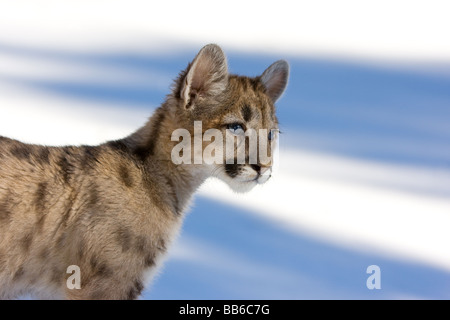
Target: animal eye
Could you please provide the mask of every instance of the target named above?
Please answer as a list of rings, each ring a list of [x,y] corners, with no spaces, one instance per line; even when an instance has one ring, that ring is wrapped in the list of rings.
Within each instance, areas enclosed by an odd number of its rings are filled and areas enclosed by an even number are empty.
[[[231,133],[235,134],[236,135],[240,135],[244,133],[244,130],[241,124],[235,123],[227,125],[227,129],[231,131]]]
[[[268,134],[268,140],[271,141],[274,139],[274,134],[275,136],[274,131],[275,130],[270,130]]]

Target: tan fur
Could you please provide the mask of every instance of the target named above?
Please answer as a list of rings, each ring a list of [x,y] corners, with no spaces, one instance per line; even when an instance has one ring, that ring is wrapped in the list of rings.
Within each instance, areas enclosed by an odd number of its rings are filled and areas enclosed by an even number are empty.
[[[0,299],[14,298],[24,294],[34,294],[39,298],[82,299],[137,299],[144,287],[144,274],[154,271],[178,231],[192,194],[208,177],[215,176],[222,179],[238,192],[241,184],[226,172],[225,165],[186,164],[176,165],[171,160],[171,150],[178,142],[170,140],[174,129],[184,128],[193,133],[193,121],[202,121],[204,131],[210,128],[220,129],[225,135],[229,121],[238,121],[252,128],[277,128],[274,104],[286,85],[288,71],[286,62],[278,62],[275,73],[281,80],[271,77],[247,78],[228,74],[225,56],[217,45],[208,45],[202,49],[194,60],[176,81],[172,92],[144,126],[129,137],[97,146],[61,147],[49,147],[26,144],[0,136]],[[66,280],[71,275],[66,272],[69,265],[79,266],[81,271],[81,289],[67,289]],[[234,166],[232,174],[250,170],[248,165]],[[252,182],[242,190],[252,188],[258,182]],[[248,122],[244,120],[243,109],[245,105],[245,111]]]

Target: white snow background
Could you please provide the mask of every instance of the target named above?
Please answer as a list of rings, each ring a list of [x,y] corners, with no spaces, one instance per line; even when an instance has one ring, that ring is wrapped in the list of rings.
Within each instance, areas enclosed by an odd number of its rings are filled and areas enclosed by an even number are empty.
[[[227,55],[231,73],[256,76],[277,59],[287,59],[291,65],[290,86],[276,105],[282,129],[279,170],[269,182],[244,195],[233,194],[223,183],[211,180],[197,194],[179,237],[159,275],[143,295],[143,299],[450,299],[450,53],[448,8],[445,1],[311,1],[163,1],[25,1],[0,1],[0,134],[26,142],[50,145],[93,144],[123,137],[141,126],[170,91],[171,82],[205,44],[213,42],[221,45]],[[376,264],[381,269],[381,290],[368,290],[366,267]]]

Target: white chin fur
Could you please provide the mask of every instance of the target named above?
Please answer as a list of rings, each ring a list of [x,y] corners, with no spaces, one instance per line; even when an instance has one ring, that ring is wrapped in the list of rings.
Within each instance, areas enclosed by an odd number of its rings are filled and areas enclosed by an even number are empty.
[[[234,192],[240,193],[244,193],[248,192],[254,188],[258,183],[255,181],[251,181],[243,182],[235,181],[235,179],[230,178],[231,180],[232,181],[228,182],[227,183]]]
[[[227,174],[225,172],[223,168],[220,168],[216,177],[220,179],[226,183],[234,192],[239,193],[244,193],[248,192],[254,188],[258,183],[256,180],[251,180],[256,177],[256,175],[250,176],[252,175],[240,175],[234,178],[232,178]]]

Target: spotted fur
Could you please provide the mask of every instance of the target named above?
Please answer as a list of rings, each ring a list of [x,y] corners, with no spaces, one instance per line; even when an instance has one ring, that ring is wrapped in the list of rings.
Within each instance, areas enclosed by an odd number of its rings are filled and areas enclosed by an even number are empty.
[[[228,74],[225,55],[217,45],[206,45],[174,82],[172,92],[144,126],[128,137],[95,146],[50,147],[26,144],[0,136],[0,299],[15,298],[23,294],[33,294],[38,298],[83,299],[137,299],[144,289],[145,275],[154,273],[178,231],[189,202],[194,192],[207,178],[214,176],[223,180],[238,192],[248,190],[260,182],[259,175],[263,169],[260,164],[206,165],[174,164],[171,160],[171,150],[177,142],[170,140],[174,129],[184,128],[193,133],[194,121],[202,121],[204,131],[213,127],[225,133],[230,122],[239,122],[247,128],[277,129],[278,125],[274,104],[285,88],[288,75],[288,64],[283,61],[276,62],[259,77],[252,78]],[[72,265],[79,266],[81,273],[81,289],[69,289],[66,283],[69,276],[66,269]],[[251,175],[252,181],[243,181]]]

